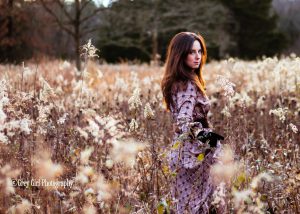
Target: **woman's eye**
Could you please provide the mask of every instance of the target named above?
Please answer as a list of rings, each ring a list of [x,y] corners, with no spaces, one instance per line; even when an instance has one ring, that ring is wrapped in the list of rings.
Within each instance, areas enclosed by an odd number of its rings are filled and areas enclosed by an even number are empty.
[[[199,51],[192,50],[194,51],[190,51],[190,54],[196,54],[197,51],[199,53],[197,54],[201,54],[202,53],[200,49]]]

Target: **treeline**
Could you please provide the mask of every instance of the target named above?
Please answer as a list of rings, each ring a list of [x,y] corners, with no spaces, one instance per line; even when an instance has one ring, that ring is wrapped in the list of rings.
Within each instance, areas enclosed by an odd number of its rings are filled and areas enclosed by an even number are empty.
[[[81,45],[91,38],[99,49],[101,59],[110,62],[117,62],[123,60],[136,60],[149,62],[151,60],[164,60],[167,46],[171,37],[179,31],[191,31],[201,33],[206,40],[210,59],[218,59],[230,56],[236,56],[246,59],[253,59],[262,55],[271,56],[281,53],[291,45],[299,34],[300,29],[294,29],[292,37],[281,27],[279,18],[272,6],[272,0],[175,0],[124,0],[112,1],[107,7],[97,4],[91,0],[74,0],[73,2],[60,0],[2,0],[0,4],[0,62],[17,62],[34,57],[48,56],[57,58],[76,59],[78,68],[80,68],[79,52]]]

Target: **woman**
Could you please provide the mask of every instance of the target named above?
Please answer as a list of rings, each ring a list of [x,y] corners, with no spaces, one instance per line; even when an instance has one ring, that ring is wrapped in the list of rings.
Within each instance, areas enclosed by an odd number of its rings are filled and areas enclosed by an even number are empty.
[[[207,118],[207,114],[210,108],[210,104],[208,98],[205,93],[205,83],[202,73],[202,69],[206,61],[207,53],[204,39],[199,35],[188,32],[181,32],[174,36],[171,41],[168,48],[165,72],[161,84],[164,100],[167,110],[171,111],[174,123],[174,136],[172,144],[172,148],[169,155],[169,164],[174,176],[174,180],[172,184],[172,196],[176,203],[176,213],[183,214],[186,210],[189,213],[209,213],[211,209],[212,195],[215,188],[209,174],[210,166],[216,162],[221,149],[221,145],[219,141],[222,137],[211,132]],[[212,136],[218,136],[208,142],[202,139]],[[218,206],[219,213],[225,213],[225,207]]]

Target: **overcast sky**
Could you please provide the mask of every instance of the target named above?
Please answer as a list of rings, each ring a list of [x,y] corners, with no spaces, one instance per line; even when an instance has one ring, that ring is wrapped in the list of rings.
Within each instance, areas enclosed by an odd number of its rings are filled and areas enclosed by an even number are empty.
[[[98,6],[98,4],[102,4],[106,7],[107,7],[110,0],[94,0],[94,1]]]
[[[98,5],[102,4],[106,7],[107,7],[109,2],[111,1],[109,0],[92,0]],[[73,0],[67,0],[65,1],[74,2],[74,0]]]

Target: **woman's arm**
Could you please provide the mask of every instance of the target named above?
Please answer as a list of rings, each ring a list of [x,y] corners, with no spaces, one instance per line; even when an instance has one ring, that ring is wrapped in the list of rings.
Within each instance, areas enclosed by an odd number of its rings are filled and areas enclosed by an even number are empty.
[[[195,85],[190,82],[189,82],[186,90],[182,90],[177,92],[177,104],[178,114],[176,122],[176,129],[175,127],[176,132],[182,135],[185,137],[195,138],[200,131],[208,131],[211,129],[207,128],[203,128],[201,122],[194,122],[193,119],[193,113],[196,102],[197,96],[196,91],[197,89]]]

